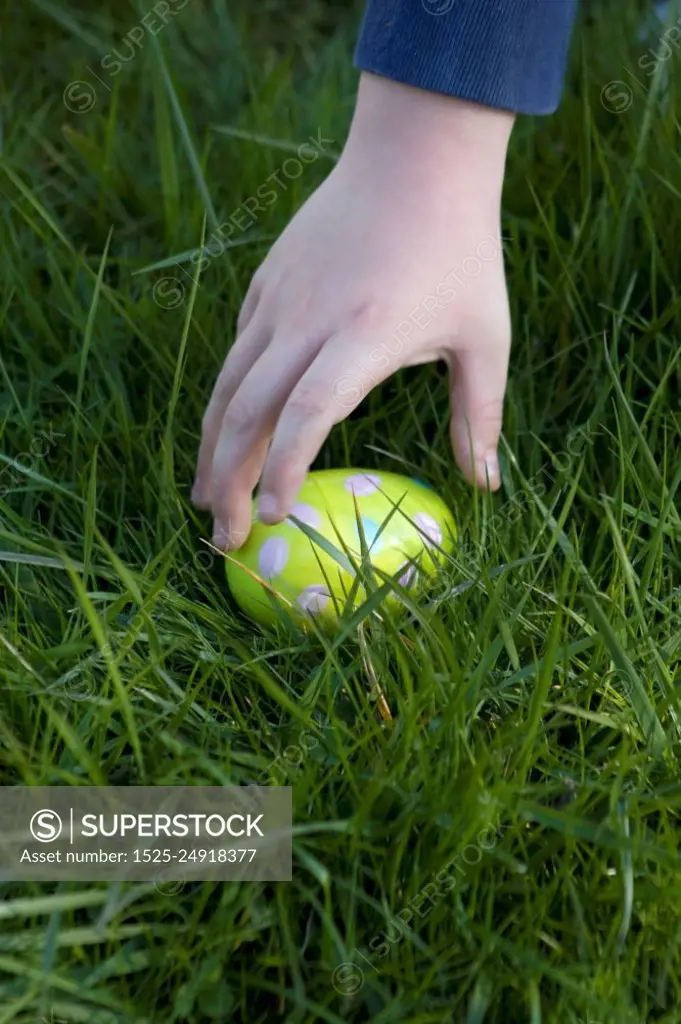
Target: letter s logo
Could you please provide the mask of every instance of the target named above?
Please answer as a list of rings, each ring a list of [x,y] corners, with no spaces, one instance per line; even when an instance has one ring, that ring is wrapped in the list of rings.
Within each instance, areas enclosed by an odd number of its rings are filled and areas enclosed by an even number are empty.
[[[60,816],[54,811],[50,809],[42,809],[33,815],[30,822],[30,832],[37,841],[46,843],[52,842],[58,838],[62,830],[62,822]]]

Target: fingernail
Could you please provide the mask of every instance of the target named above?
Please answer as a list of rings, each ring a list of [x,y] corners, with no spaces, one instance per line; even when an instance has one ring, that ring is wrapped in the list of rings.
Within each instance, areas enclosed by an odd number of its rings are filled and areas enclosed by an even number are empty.
[[[279,512],[277,500],[272,495],[261,495],[258,500],[258,517],[262,522],[267,523],[271,521],[276,521]]]
[[[229,534],[222,524],[217,521],[214,524],[212,540],[213,546],[223,551],[228,549],[230,545],[230,539]]]
[[[500,484],[500,470],[499,463],[496,451],[486,453],[484,462],[484,466],[489,485],[492,489]]]

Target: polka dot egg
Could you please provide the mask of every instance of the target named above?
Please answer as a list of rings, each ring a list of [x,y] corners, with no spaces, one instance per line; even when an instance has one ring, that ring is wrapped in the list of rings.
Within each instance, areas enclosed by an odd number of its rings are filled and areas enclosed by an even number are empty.
[[[417,589],[452,550],[456,535],[455,521],[446,505],[428,485],[419,480],[392,473],[358,470],[318,470],[309,473],[288,519],[272,527],[255,520],[247,542],[226,561],[228,581],[233,595],[244,612],[255,620],[269,625],[278,620],[277,599],[302,624],[313,616],[326,625],[333,625],[346,603],[355,577],[352,562],[361,563],[363,543],[372,565],[397,581],[401,587]],[[355,596],[355,605],[367,597],[361,585]],[[324,539],[325,545],[298,524],[303,524]],[[394,606],[400,599],[393,593],[385,601]],[[377,576],[377,586],[385,581]]]

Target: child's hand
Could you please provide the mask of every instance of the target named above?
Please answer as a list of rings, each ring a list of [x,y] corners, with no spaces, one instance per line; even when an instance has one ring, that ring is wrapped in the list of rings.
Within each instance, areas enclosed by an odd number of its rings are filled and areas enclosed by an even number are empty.
[[[335,169],[293,219],[255,275],[239,318],[237,337],[217,381],[205,416],[193,498],[197,505],[213,510],[215,544],[221,548],[241,546],[251,527],[251,495],[260,480],[259,516],[265,523],[277,523],[289,513],[308,470],[333,425],[344,419],[373,387],[401,367],[442,359],[451,367],[451,437],[457,461],[469,479],[496,489],[500,483],[496,451],[500,432],[510,343],[509,313],[499,232],[500,198],[506,149],[513,116],[364,75],[349,140]]]

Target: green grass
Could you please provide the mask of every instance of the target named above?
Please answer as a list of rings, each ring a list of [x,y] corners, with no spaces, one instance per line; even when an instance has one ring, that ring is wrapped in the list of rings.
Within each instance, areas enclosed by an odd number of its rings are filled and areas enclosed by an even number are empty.
[[[503,229],[514,324],[513,360],[505,416],[503,490],[492,499],[469,489],[453,466],[448,444],[446,379],[434,366],[401,373],[371,395],[324,447],[318,466],[366,465],[416,472],[439,489],[459,517],[462,546],[431,597],[403,619],[378,619],[371,604],[335,639],[264,634],[238,614],[227,590],[222,563],[204,543],[212,525],[188,503],[200,419],[251,274],[294,210],[327,173],[347,131],[356,76],[348,61],[357,17],[321,4],[237,6],[222,0],[192,0],[114,76],[99,63],[140,20],[132,6],[3,1],[0,299],[0,596],[0,780],[3,785],[246,784],[257,780],[293,786],[295,831],[293,883],[184,885],[178,892],[140,885],[1,883],[0,1021],[137,1022],[463,1022],[477,1024],[678,1021],[681,998],[681,885],[678,868],[681,643],[680,392],[680,53],[669,60],[670,85],[638,70],[637,11],[595,4],[576,41],[565,101],[556,117],[518,124],[509,160]],[[334,142],[204,269],[196,288],[189,255],[281,166],[288,152],[319,132]],[[631,106],[619,114],[598,99],[612,79],[631,86]],[[377,715],[377,682],[393,717]]]

